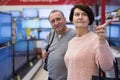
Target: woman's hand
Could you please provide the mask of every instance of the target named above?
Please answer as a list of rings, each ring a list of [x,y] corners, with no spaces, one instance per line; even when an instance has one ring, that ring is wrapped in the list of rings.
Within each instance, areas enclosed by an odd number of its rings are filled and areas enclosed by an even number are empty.
[[[99,26],[97,26],[95,27],[95,31],[97,34],[99,38],[101,44],[106,42],[105,41],[105,40],[107,32],[106,30],[107,24],[108,26],[111,22],[112,21],[107,21],[109,22],[106,22],[103,24]]]

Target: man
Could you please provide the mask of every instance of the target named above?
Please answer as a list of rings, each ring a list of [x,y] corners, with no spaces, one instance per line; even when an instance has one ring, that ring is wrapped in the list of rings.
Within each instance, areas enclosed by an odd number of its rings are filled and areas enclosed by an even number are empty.
[[[52,26],[52,28],[55,32],[53,41],[49,49],[48,48],[48,52],[44,51],[46,52],[43,52],[43,56],[44,60],[48,55],[48,65],[47,63],[48,73],[49,77],[48,80],[67,80],[67,70],[65,66],[64,60],[64,56],[66,52],[68,46],[68,42],[75,36],[75,32],[74,29],[68,28],[66,25],[66,19],[64,15],[61,11],[57,10],[53,10],[53,12],[52,10],[49,16],[49,20]],[[49,51],[49,56],[48,54]]]

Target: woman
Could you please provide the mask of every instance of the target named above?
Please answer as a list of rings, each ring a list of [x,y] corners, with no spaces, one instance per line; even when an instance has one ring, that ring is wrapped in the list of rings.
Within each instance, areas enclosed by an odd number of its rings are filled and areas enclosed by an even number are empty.
[[[65,55],[65,62],[68,72],[67,80],[91,80],[93,74],[94,75],[98,75],[98,73],[99,65],[102,69],[102,70],[106,72],[107,71],[112,69],[113,67],[113,60],[114,58],[111,51],[109,46],[106,40],[105,41],[106,33],[105,27],[111,22],[106,22],[106,23],[100,26],[97,26],[95,29],[96,33],[93,32],[89,30],[90,25],[93,23],[94,19],[94,15],[92,10],[88,6],[84,5],[75,5],[71,10],[70,17],[70,21],[75,25],[76,31],[76,36],[69,42],[67,51]]]

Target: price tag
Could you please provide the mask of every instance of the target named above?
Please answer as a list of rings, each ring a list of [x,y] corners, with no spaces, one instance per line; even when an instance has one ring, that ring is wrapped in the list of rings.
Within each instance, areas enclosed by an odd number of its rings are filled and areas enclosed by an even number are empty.
[[[31,35],[31,29],[30,28],[26,28],[26,35],[29,36]]]
[[[120,8],[118,11],[118,15],[120,15]]]
[[[29,64],[32,68],[33,64],[32,61],[31,63],[30,61]]]
[[[17,76],[17,80],[21,80],[20,76],[18,74]]]

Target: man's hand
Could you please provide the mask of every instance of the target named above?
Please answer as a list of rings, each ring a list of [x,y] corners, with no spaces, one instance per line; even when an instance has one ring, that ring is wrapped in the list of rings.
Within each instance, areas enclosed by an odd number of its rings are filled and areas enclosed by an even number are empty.
[[[42,59],[46,59],[48,55],[48,52],[44,51],[42,54]]]

